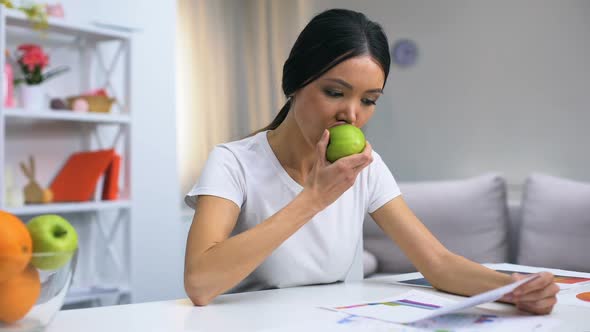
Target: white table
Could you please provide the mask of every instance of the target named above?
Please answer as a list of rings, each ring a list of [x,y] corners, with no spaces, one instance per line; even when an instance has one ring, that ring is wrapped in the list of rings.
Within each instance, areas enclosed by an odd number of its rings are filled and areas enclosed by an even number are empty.
[[[59,312],[47,331],[51,332],[106,331],[112,332],[159,331],[241,331],[316,331],[339,330],[339,326],[335,322],[340,318],[339,314],[316,308],[318,305],[359,303],[365,301],[376,300],[401,294],[416,287],[391,284],[392,277],[386,276],[358,282],[311,286],[225,295],[219,297],[206,307],[194,307],[188,299],[63,311]],[[558,303],[551,316],[561,320],[561,325],[554,331],[571,331],[590,332],[590,307],[581,307]],[[514,306],[497,303],[491,303],[479,307],[505,313],[515,313]],[[451,298],[461,298],[453,295],[440,293],[428,288],[420,288],[420,290]],[[576,287],[576,292],[590,291],[590,285]]]

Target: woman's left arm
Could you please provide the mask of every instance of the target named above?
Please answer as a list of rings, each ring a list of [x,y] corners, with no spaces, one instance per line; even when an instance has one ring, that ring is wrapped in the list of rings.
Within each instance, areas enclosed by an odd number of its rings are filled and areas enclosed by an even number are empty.
[[[476,294],[505,285],[522,277],[520,276],[510,276],[493,270],[451,252],[442,245],[412,212],[400,195],[371,214],[372,218],[387,235],[396,243],[415,266],[434,287],[447,292],[470,296]],[[515,303],[519,309],[539,314],[549,314],[556,302],[556,295],[560,288],[553,281],[553,274],[544,271],[539,278],[521,286],[503,299],[503,301]]]

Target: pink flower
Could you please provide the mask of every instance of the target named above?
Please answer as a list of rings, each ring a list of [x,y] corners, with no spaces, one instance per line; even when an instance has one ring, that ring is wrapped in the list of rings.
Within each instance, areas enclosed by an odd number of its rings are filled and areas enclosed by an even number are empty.
[[[37,85],[68,70],[70,67],[65,66],[46,72],[43,70],[49,65],[49,57],[39,45],[33,44],[23,44],[17,47],[18,60],[17,61],[24,77],[18,81],[23,82],[28,85]]]
[[[42,69],[48,65],[48,56],[41,51],[32,51],[23,55],[22,59],[21,57],[21,62],[28,67],[29,71],[31,71],[37,66],[38,66]]]
[[[38,65],[42,69],[48,65],[49,59],[48,55],[37,45],[33,44],[23,44],[18,47],[18,50],[22,52],[22,54],[19,60],[22,66],[26,66],[29,71],[33,71]]]
[[[18,45],[18,50],[21,51],[26,54],[32,50],[38,50],[42,51],[41,47],[39,45],[33,44],[23,44],[19,46]]]

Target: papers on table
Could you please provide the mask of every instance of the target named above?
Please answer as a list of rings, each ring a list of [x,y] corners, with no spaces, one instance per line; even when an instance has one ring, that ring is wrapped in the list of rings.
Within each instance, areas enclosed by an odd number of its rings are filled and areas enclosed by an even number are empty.
[[[435,298],[436,303],[431,303],[426,299],[424,293],[416,291],[409,292],[400,297],[374,302],[350,305],[324,307],[327,309],[346,313],[351,315],[360,316],[396,323],[406,324],[428,319],[474,307],[478,305],[498,300],[504,295],[509,293],[518,287],[539,277],[540,276],[535,274],[526,278],[502,287],[470,297],[458,302]]]
[[[488,291],[465,299],[455,304],[449,305],[435,310],[430,314],[421,319],[430,318],[450,313],[457,312],[463,309],[467,309],[482,304],[496,301],[506,294],[511,292],[518,287],[539,277],[539,275],[535,274],[518,281],[499,288]]]
[[[438,332],[444,331],[449,332],[489,332],[493,331],[512,332],[536,332],[555,331],[561,322],[557,319],[546,316],[500,316],[488,314],[464,313],[456,313],[423,320],[418,322],[405,325],[364,318],[359,316],[349,316],[343,324],[343,318],[331,327],[322,327],[321,331],[377,331],[400,332],[423,332],[427,331]],[[320,331],[320,330],[312,328],[311,331]]]
[[[498,315],[483,313],[473,306],[498,299],[505,294],[522,284],[533,280],[536,275],[518,282],[460,301],[455,301],[437,295],[416,290],[409,291],[398,296],[378,301],[345,305],[331,306],[322,306],[321,308],[340,313],[341,317],[334,321],[333,331],[358,330],[372,330],[380,328],[385,328],[389,331],[407,332],[412,331],[468,331],[472,332],[481,331],[534,331],[538,332],[549,331],[559,325],[560,321],[549,316],[532,316],[524,314]]]

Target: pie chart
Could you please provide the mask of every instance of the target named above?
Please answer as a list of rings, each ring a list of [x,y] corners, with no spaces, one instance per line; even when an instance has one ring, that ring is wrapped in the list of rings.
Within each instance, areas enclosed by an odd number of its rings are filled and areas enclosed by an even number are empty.
[[[583,292],[585,293],[580,293],[576,295],[577,298],[583,301],[590,302],[590,292]]]

